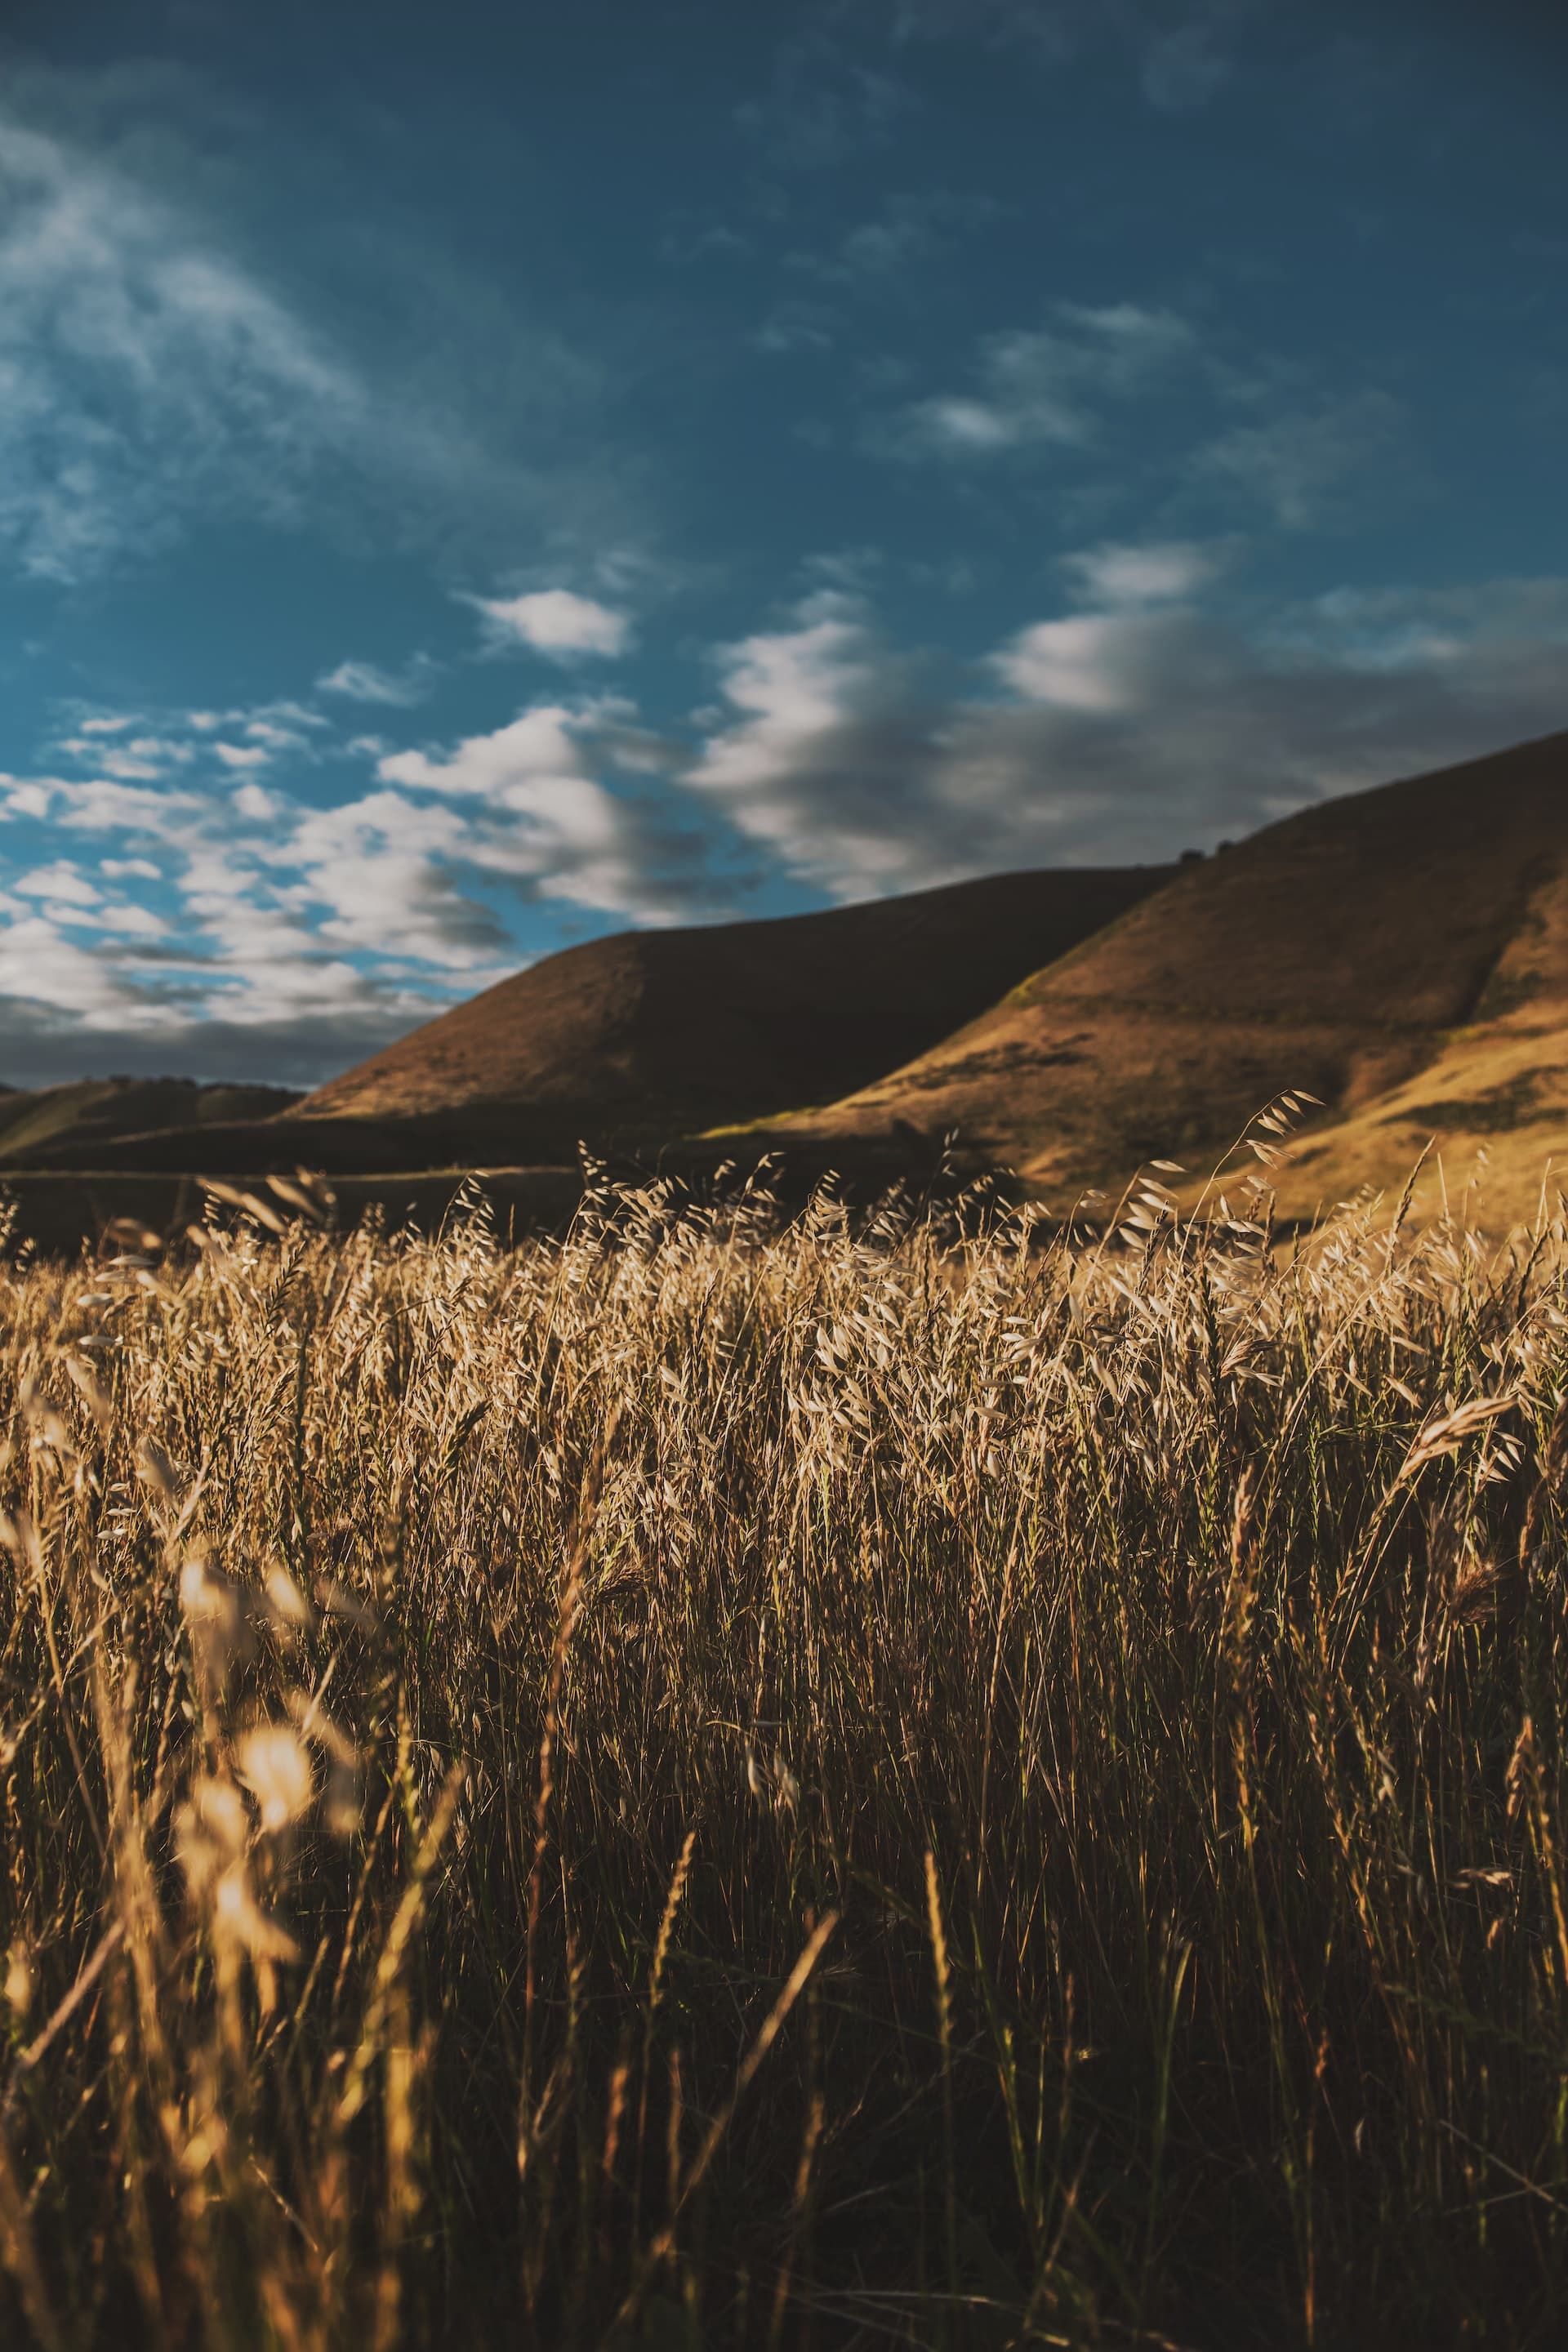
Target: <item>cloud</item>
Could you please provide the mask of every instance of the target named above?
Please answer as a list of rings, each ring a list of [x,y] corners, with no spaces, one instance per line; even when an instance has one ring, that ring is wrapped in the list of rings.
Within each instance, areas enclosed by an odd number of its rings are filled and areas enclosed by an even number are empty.
[[[862,598],[828,588],[805,600],[786,628],[756,634],[721,649],[717,658],[723,695],[733,715],[711,733],[700,757],[680,777],[688,789],[712,801],[742,834],[773,850],[791,867],[841,898],[870,897],[921,877],[929,844],[906,831],[930,758],[929,713],[923,709],[917,667],[879,638]]]
[[[465,895],[460,868],[472,865],[474,844],[463,816],[449,808],[424,809],[404,795],[380,791],[331,809],[307,813],[288,837],[286,856],[290,877],[284,896],[300,909],[323,909],[312,934],[342,949],[384,956],[391,942],[399,961],[418,961],[454,972],[471,973],[479,965],[512,969],[506,929],[495,913]]]
[[[157,753],[133,779],[101,772],[0,777],[10,894],[0,891],[0,929],[38,949],[26,967],[13,956],[0,971],[0,998],[26,999],[7,1033],[11,1069],[26,1038],[61,1047],[56,1068],[123,1066],[143,1030],[166,1041],[163,1065],[200,1068],[201,1039],[281,1034],[279,1025],[342,1010],[344,1035],[385,1036],[517,967],[510,913],[519,901],[546,900],[657,925],[718,904],[719,895],[689,813],[656,786],[677,755],[623,698],[593,696],[528,708],[507,726],[442,746],[398,750],[375,736],[340,742],[308,707],[290,702],[144,718],[145,736],[89,730],[79,711],[68,748],[85,765],[128,743]],[[340,761],[374,761],[374,782],[323,803]],[[312,766],[309,798],[269,781],[283,756]],[[89,985],[81,957],[100,969]]]
[[[341,360],[239,267],[203,245],[169,211],[79,150],[0,114],[0,538],[26,575],[68,583],[164,544],[194,511],[247,509],[279,518],[295,511],[307,482],[324,460],[350,461],[372,421],[361,384]]]
[[[1118,600],[1027,624],[965,677],[887,643],[864,601],[837,593],[810,599],[784,625],[722,648],[717,659],[726,707],[682,781],[801,877],[844,900],[1023,866],[1149,860],[1248,831],[1312,799],[1421,772],[1563,726],[1568,718],[1562,683],[1568,649],[1568,579],[1495,583],[1438,593],[1339,592],[1279,610],[1216,616],[1177,593],[1168,549],[1086,551],[1077,574],[1087,590],[1108,582]],[[1127,598],[1143,558],[1142,586],[1163,572],[1169,596]]]
[[[506,598],[465,597],[483,616],[488,640],[494,648],[524,645],[553,660],[571,661],[584,656],[612,657],[626,650],[630,641],[630,623],[625,615],[594,600],[560,587]]]
[[[1219,550],[1192,542],[1168,542],[1141,546],[1105,544],[1071,553],[1063,559],[1063,567],[1076,582],[1080,598],[1093,605],[1142,605],[1189,597],[1214,577],[1223,562]]]
[[[882,446],[905,457],[985,457],[1052,445],[1079,446],[1093,439],[1107,404],[1131,400],[1196,355],[1196,341],[1190,325],[1170,310],[1125,302],[1098,307],[1059,303],[1050,329],[998,332],[982,344],[970,387],[914,402],[895,417]]]
[[[50,866],[41,867],[10,880],[9,888],[21,896],[81,908],[95,908],[100,904],[101,893],[69,862],[60,861]]]
[[[1153,681],[1167,673],[1173,655],[1196,652],[1200,635],[1183,620],[1168,615],[1114,611],[1079,614],[1037,624],[1018,633],[992,660],[995,672],[1021,700],[1067,712],[1102,715],[1132,712],[1147,702]]]
[[[346,659],[316,680],[316,691],[362,703],[409,708],[425,698],[429,690],[435,666],[426,656],[418,657],[400,675],[366,661]]]
[[[445,754],[412,750],[385,755],[376,764],[382,781],[475,807],[461,838],[464,861],[528,887],[530,892],[655,922],[669,919],[702,897],[700,861],[689,833],[646,796],[610,791],[594,771],[605,765],[635,772],[668,758],[663,747],[626,722],[621,705],[537,705],[498,730],[461,740]]]

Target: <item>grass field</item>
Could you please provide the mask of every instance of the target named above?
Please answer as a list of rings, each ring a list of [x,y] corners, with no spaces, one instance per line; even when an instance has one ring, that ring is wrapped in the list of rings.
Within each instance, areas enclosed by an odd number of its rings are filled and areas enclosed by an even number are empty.
[[[1498,1250],[1452,1224],[1405,1232],[1392,1202],[1284,1255],[1251,1192],[1203,1226],[1176,1224],[1152,1185],[1105,1242],[889,1209],[853,1231],[828,1196],[787,1225],[758,1197],[698,1209],[658,1192],[592,1196],[566,1241],[501,1252],[479,1217],[434,1242],[267,1228],[225,1206],[203,1246],[6,1271],[0,1392],[0,1853],[6,2054],[0,2061],[0,2341],[57,2347],[1435,2345],[1560,2343],[1568,2244],[1568,1780],[1561,1736],[1568,1609],[1560,1482],[1568,1468],[1568,1246],[1558,1224]]]

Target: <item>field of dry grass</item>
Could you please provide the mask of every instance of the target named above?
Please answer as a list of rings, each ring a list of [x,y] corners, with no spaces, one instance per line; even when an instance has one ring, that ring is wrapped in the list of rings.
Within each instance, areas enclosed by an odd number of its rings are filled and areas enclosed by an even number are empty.
[[[1560,1732],[1568,1653],[1568,1239],[1552,1224],[1497,1248],[1457,1224],[1404,1228],[1392,1203],[1283,1255],[1255,1191],[1202,1226],[1178,1223],[1152,1183],[1106,1241],[889,1207],[854,1228],[827,1195],[788,1224],[754,1196],[700,1210],[663,1192],[592,1193],[567,1238],[504,1253],[478,1215],[435,1241],[327,1234],[275,1192],[258,1220],[218,1203],[199,1244],[5,1269],[0,1387],[0,2341],[50,2347],[1436,2345],[1556,2343],[1568,2253],[1568,1769]]]

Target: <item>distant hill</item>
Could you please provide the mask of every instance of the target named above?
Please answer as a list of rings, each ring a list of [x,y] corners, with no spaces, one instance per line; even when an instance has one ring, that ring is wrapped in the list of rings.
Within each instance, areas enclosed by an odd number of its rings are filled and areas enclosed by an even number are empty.
[[[1300,1214],[1364,1181],[1398,1185],[1421,1147],[1436,1138],[1450,1169],[1467,1165],[1479,1145],[1493,1156],[1493,1193],[1531,1199],[1547,1153],[1568,1149],[1568,733],[1310,808],[1183,872],[1090,940],[1046,966],[947,1040],[833,1106],[759,1129],[754,1139],[851,1165],[898,1164],[957,1128],[972,1160],[1011,1166],[1048,1199],[1065,1206],[1085,1186],[1120,1183],[1145,1158],[1172,1156],[1200,1171],[1275,1091],[1296,1086],[1321,1096],[1331,1111],[1282,1179],[1282,1205]]]
[[[1186,1194],[1270,1096],[1298,1087],[1324,1102],[1279,1176],[1281,1212],[1306,1217],[1364,1184],[1394,1189],[1432,1143],[1427,1204],[1465,1187],[1479,1152],[1490,1164],[1485,1200],[1495,1221],[1531,1213],[1549,1156],[1568,1166],[1568,733],[1304,810],[1216,856],[1173,866],[1010,875],[811,916],[603,939],[553,956],[444,1015],[308,1097],[126,1079],[0,1097],[0,1173],[74,1169],[95,1217],[119,1181],[318,1168],[346,1181],[344,1197],[441,1204],[463,1168],[504,1170],[509,1213],[551,1214],[572,1190],[576,1143],[691,1171],[781,1148],[796,1182],[836,1166],[863,1189],[933,1161],[950,1132],[968,1166],[1011,1168],[1046,1202],[1065,1210],[1088,1188],[1117,1188],[1147,1159],[1176,1159],[1192,1171]],[[26,1179],[42,1214],[48,1179]]]
[[[616,935],[563,951],[465,1003],[258,1127],[248,1122],[204,1130],[199,1159],[205,1172],[310,1164],[342,1171],[572,1162],[580,1139],[601,1151],[650,1152],[690,1132],[831,1101],[935,1043],[1040,965],[1071,948],[1169,880],[1170,866],[1014,873],[821,913],[727,925]],[[70,1164],[148,1169],[191,1164],[184,1133],[104,1147]]]
[[[0,1087],[0,1165],[74,1165],[78,1155],[152,1130],[181,1134],[218,1123],[268,1118],[298,1100],[297,1091],[258,1085],[202,1084],[187,1078],[112,1078],[75,1081],[35,1091]]]

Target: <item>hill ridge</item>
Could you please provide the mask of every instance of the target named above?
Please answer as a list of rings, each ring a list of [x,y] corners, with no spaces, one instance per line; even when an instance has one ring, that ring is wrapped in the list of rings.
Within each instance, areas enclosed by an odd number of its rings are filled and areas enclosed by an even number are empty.
[[[1324,1096],[1327,1128],[1385,1097],[1397,1121],[1409,1083],[1442,1064],[1449,1036],[1480,1027],[1490,1053],[1503,1050],[1497,1019],[1485,1010],[1534,925],[1555,939],[1541,984],[1557,1013],[1549,1033],[1568,1033],[1568,920],[1554,933],[1542,909],[1555,904],[1568,855],[1568,731],[1298,811],[1200,865],[1185,866],[1161,891],[1024,982],[961,1032],[822,1112],[775,1123],[766,1139],[782,1149],[889,1159],[917,1131],[960,1131],[973,1160],[1006,1163],[1047,1194],[1106,1180],[1148,1158],[1220,1142],[1276,1092],[1293,1085]],[[997,1055],[1005,1056],[1005,1093],[990,1082]],[[1363,1135],[1354,1164],[1369,1161]]]

